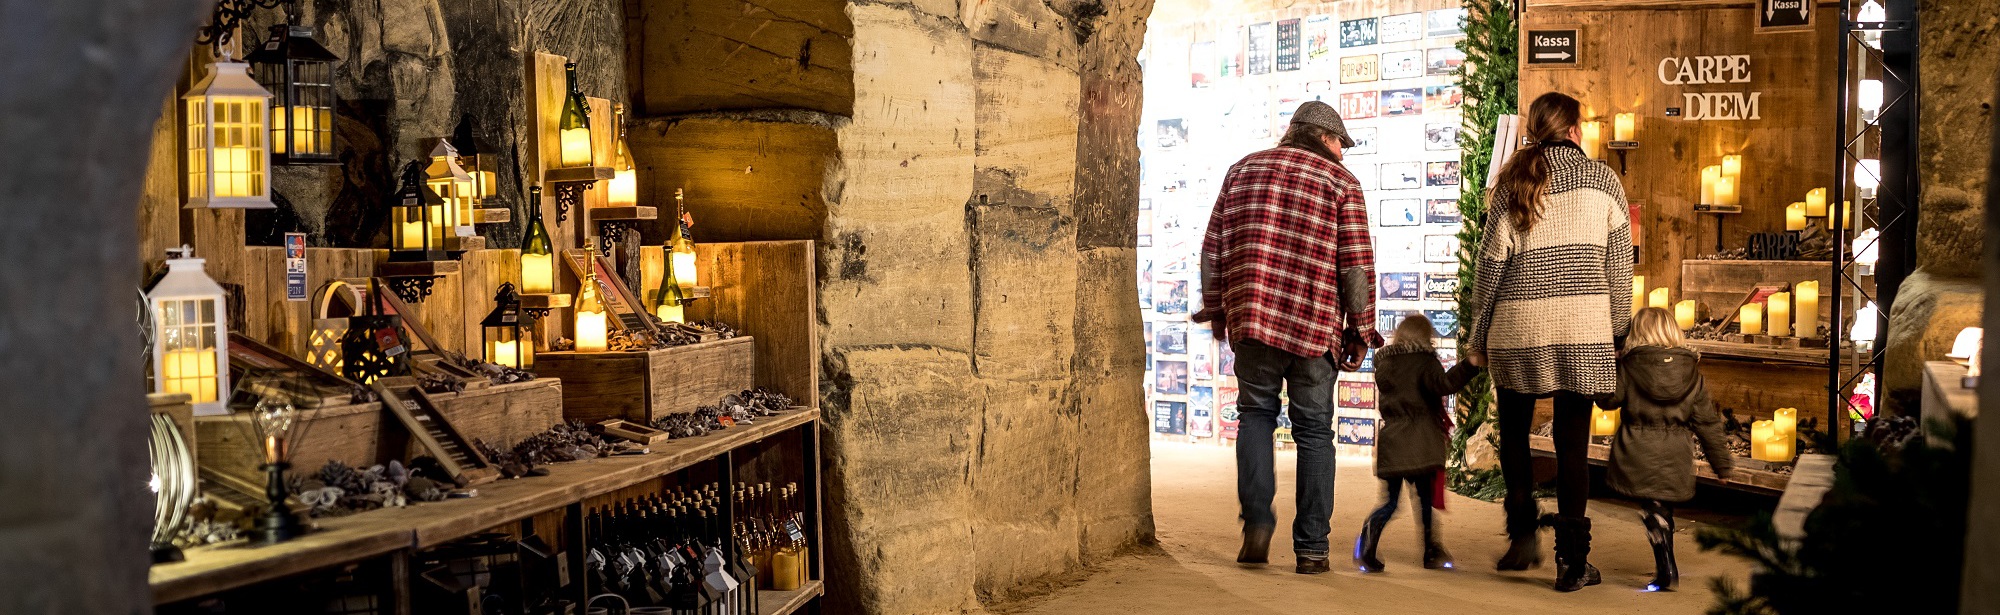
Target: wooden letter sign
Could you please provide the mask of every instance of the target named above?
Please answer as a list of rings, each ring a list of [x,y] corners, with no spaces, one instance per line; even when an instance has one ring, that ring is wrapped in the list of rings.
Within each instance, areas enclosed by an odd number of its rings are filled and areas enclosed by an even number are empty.
[[[1581,28],[1572,27],[1555,29],[1542,29],[1526,30],[1525,37],[1524,52],[1527,58],[1526,64],[1531,67],[1575,67],[1579,62]]]

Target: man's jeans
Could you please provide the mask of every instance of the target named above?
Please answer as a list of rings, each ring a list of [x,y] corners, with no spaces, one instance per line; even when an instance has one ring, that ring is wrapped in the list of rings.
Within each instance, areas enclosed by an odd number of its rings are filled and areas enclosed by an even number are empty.
[[[1328,555],[1329,520],[1333,501],[1335,458],[1332,446],[1333,392],[1337,371],[1331,356],[1304,357],[1277,350],[1254,340],[1231,341],[1238,374],[1240,425],[1236,449],[1241,516],[1246,526],[1276,527],[1272,504],[1275,490],[1273,436],[1280,410],[1280,389],[1288,386],[1293,439],[1297,446],[1296,516],[1292,532],[1295,554],[1322,558]]]

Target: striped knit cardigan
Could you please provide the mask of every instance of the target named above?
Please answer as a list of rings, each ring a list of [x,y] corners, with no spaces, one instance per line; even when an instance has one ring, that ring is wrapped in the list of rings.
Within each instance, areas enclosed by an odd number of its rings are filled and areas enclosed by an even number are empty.
[[[1633,257],[1629,211],[1620,181],[1605,164],[1589,159],[1574,144],[1556,143],[1540,148],[1549,168],[1541,218],[1530,231],[1520,232],[1508,214],[1509,192],[1500,187],[1491,198],[1476,273],[1473,320],[1466,346],[1487,353],[1487,367],[1497,387],[1532,394],[1568,391],[1590,396],[1609,396],[1617,387],[1615,338],[1625,336],[1630,322]]]

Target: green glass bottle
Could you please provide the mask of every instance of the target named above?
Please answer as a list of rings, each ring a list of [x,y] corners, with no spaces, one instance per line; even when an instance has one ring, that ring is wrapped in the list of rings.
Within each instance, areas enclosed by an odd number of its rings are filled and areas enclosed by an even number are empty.
[[[530,218],[525,231],[521,257],[522,281],[521,287],[524,294],[550,294],[554,292],[554,275],[552,242],[542,218],[542,187],[533,185],[530,189],[529,207]]]
[[[567,92],[559,125],[560,165],[565,168],[594,166],[588,103],[579,88],[576,73],[577,64],[569,61],[566,65]]]

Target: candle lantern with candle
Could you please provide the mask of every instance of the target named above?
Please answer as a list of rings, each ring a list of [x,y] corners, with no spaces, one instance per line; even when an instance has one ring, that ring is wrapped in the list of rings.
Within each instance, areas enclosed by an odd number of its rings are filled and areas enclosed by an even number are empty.
[[[1620,410],[1605,410],[1593,404],[1591,416],[1591,436],[1610,436],[1616,434],[1620,423]]]
[[[1580,145],[1588,157],[1594,159],[1603,159],[1603,122],[1596,120],[1581,122],[1580,128],[1582,141]]]
[[[595,164],[588,102],[580,90],[576,75],[577,63],[569,62],[565,65],[567,85],[567,92],[558,125],[559,164],[564,167],[589,167]]]
[[[457,153],[457,163],[473,180],[473,195],[476,206],[484,208],[497,206],[497,169],[499,165],[499,149],[483,138],[470,114],[465,114],[454,129],[450,142]],[[479,219],[469,219],[469,223],[480,223]]]
[[[1753,302],[1744,305],[1739,309],[1738,322],[1741,335],[1758,335],[1763,333],[1763,304]]]
[[[273,162],[280,165],[339,164],[334,151],[334,113],[337,97],[333,86],[332,64],[340,59],[314,39],[314,28],[294,25],[275,25],[270,28],[271,36],[264,44],[246,57],[257,82],[272,94],[270,137]]]
[[[388,256],[391,262],[443,261],[449,258],[443,247],[445,228],[441,223],[446,201],[423,183],[423,164],[413,160],[405,166],[401,185],[391,199],[390,207],[392,211],[390,218],[392,241]]]
[[[220,415],[229,413],[222,392],[229,390],[230,375],[227,364],[228,304],[225,290],[205,273],[204,259],[193,258],[191,249],[185,247],[168,251],[167,272],[145,294],[152,334],[150,349],[152,356],[152,393],[185,393],[190,395],[195,415]]]
[[[409,354],[401,327],[401,316],[394,314],[381,314],[380,309],[380,287],[372,281],[367,292],[367,314],[348,317],[348,328],[339,341],[343,358],[342,375],[361,384],[371,384],[381,378],[406,374],[409,370],[407,358]]]
[[[615,127],[617,132],[615,155],[613,162],[614,175],[608,184],[607,200],[610,206],[619,207],[637,206],[636,186],[637,182],[633,159],[627,143],[624,105],[621,103],[614,106]]]
[[[1804,204],[1806,217],[1824,217],[1828,216],[1827,197],[1827,189],[1822,187],[1808,191]]]
[[[1771,295],[1766,299],[1767,313],[1767,320],[1766,324],[1770,335],[1778,337],[1791,336],[1791,314],[1792,302],[1790,293],[1779,292]]]
[[[575,310],[575,352],[605,352],[608,348],[608,324],[606,311],[598,297],[598,282],[594,271],[586,275]],[[595,262],[595,254],[593,250],[590,258],[587,262]]]
[[[522,369],[532,369],[534,357],[533,343],[523,333],[520,300],[512,283],[502,283],[495,296],[495,307],[482,321],[482,340],[485,351],[485,360],[490,363]]]
[[[1803,202],[1794,202],[1786,207],[1785,212],[1785,230],[1790,231],[1801,231],[1805,229],[1807,225],[1806,207]]]
[[[1674,313],[1677,324],[1682,331],[1689,331],[1695,326],[1697,317],[1697,309],[1696,302],[1692,300],[1683,300],[1674,305]]]
[[[475,218],[474,210],[477,194],[477,181],[459,162],[460,156],[454,145],[447,139],[440,139],[430,153],[430,162],[425,171],[425,185],[444,201],[440,223],[444,233],[448,235],[460,234],[456,229],[460,227],[469,227]]]
[[[1794,335],[1804,338],[1814,338],[1818,337],[1817,326],[1819,294],[1817,281],[1801,281],[1795,285],[1793,297],[1793,315],[1795,319]]]
[[[184,96],[187,123],[184,142],[187,202],[188,208],[223,208],[274,209],[269,192],[270,149],[267,145],[271,94],[248,75],[248,64],[224,61],[211,64],[205,77]]]
[[[543,221],[541,197],[542,191],[539,185],[530,188],[530,219],[524,233],[521,260],[522,292],[530,294],[548,294],[554,292],[555,276],[552,242]]]
[[[1670,309],[1670,294],[1667,288],[1654,288],[1650,293],[1648,298],[1647,305],[1649,307],[1664,309]]]
[[[1646,280],[1645,276],[1635,274],[1632,278],[1631,305],[1631,311],[1636,314],[1637,311],[1645,307],[1646,301],[1646,289],[1645,284]]]

